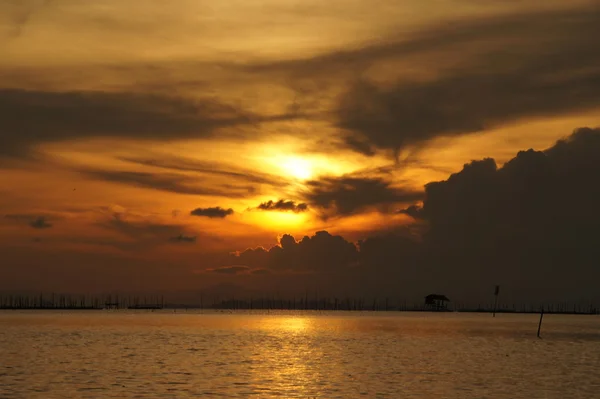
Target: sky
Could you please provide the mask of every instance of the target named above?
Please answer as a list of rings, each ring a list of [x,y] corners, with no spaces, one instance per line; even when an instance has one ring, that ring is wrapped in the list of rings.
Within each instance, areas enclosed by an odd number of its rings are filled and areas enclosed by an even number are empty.
[[[131,291],[170,292],[192,298],[200,292],[237,293],[291,293],[313,291],[326,295],[371,296],[383,295],[414,299],[438,291],[463,302],[489,300],[495,284],[502,284],[507,302],[597,301],[600,212],[597,208],[600,149],[600,36],[600,3],[596,1],[436,1],[196,0],[97,0],[10,0],[0,2],[0,273],[0,290],[83,292]]]

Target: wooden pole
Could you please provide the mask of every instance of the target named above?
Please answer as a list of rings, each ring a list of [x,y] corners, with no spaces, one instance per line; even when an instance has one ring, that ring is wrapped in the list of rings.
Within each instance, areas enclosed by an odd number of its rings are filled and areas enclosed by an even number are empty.
[[[495,290],[495,300],[493,312],[493,317],[497,316],[496,315],[496,312],[497,308],[498,298],[500,286],[498,285],[496,285]]]
[[[537,335],[538,338],[541,338],[540,334],[542,322],[544,314],[544,309],[542,306],[538,328]]]

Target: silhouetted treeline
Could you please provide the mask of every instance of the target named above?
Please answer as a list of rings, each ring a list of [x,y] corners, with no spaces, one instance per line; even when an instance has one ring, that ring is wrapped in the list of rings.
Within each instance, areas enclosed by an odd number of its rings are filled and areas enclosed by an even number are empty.
[[[357,311],[432,311],[432,308],[423,303],[408,303],[404,301],[393,301],[388,298],[368,300],[363,298],[323,298],[319,299],[299,298],[288,299],[272,298],[242,299],[231,298],[215,302],[208,308],[235,310],[325,310],[330,311],[334,310]],[[496,309],[496,313],[539,313],[542,307],[546,313],[565,314],[599,314],[600,310],[592,304],[578,304],[560,303],[558,304],[528,305],[499,305]],[[474,312],[491,313],[495,310],[493,304],[472,306],[460,304],[451,304],[448,308],[440,311]]]
[[[193,304],[178,304],[165,302],[164,297],[156,295],[137,296],[127,295],[88,295],[46,294],[30,295],[0,294],[0,309],[69,309],[73,310],[116,309],[146,309],[151,310],[169,308],[247,310],[314,310],[333,311],[337,310],[348,311],[432,311],[424,302],[408,302],[404,300],[388,298],[338,298],[334,297],[312,298],[307,296],[287,298],[283,298],[271,296],[263,296],[255,298],[237,298],[233,297],[223,299],[218,296],[213,296],[208,302],[202,295],[198,302]],[[600,309],[592,303],[564,303],[532,304],[499,304],[496,309],[496,313],[538,313],[543,308],[545,313],[564,314],[600,314]],[[476,312],[494,312],[494,304],[476,304],[450,303],[447,309],[441,311]]]
[[[137,296],[101,295],[89,295],[53,294],[26,295],[6,294],[0,294],[0,309],[35,309],[39,310],[48,309],[69,309],[73,310],[116,309],[126,308],[135,309],[161,309],[164,305],[164,298],[156,296],[145,296],[141,297]]]

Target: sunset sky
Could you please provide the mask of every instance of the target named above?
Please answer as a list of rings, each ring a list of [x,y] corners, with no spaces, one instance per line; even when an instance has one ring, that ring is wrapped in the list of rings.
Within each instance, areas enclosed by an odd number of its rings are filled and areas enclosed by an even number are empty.
[[[309,260],[273,270],[272,263],[246,260],[241,254],[247,248],[285,246],[281,237],[312,237],[305,247],[327,259],[344,244],[394,233],[420,241],[434,219],[418,218],[409,209],[420,209],[428,182],[445,181],[470,161],[493,157],[499,169],[524,149],[546,150],[584,126],[596,140],[600,123],[600,8],[597,0],[500,1],[446,0],[427,1],[205,0],[95,0],[7,0],[0,4],[0,290],[196,290],[227,285],[281,291],[297,282],[296,289],[359,291],[359,282],[332,277]],[[353,269],[370,267],[349,255],[343,266]],[[442,286],[430,283],[414,291],[417,296]],[[321,230],[338,237],[312,236]],[[568,198],[585,207],[585,198]],[[370,289],[384,288],[374,279]],[[390,293],[399,288],[389,284],[384,286]]]

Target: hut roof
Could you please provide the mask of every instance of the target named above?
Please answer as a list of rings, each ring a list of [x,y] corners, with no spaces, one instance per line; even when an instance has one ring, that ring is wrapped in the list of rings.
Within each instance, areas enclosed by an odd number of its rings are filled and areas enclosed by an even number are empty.
[[[444,295],[438,294],[430,294],[425,297],[426,301],[448,301],[449,303],[450,299]]]

